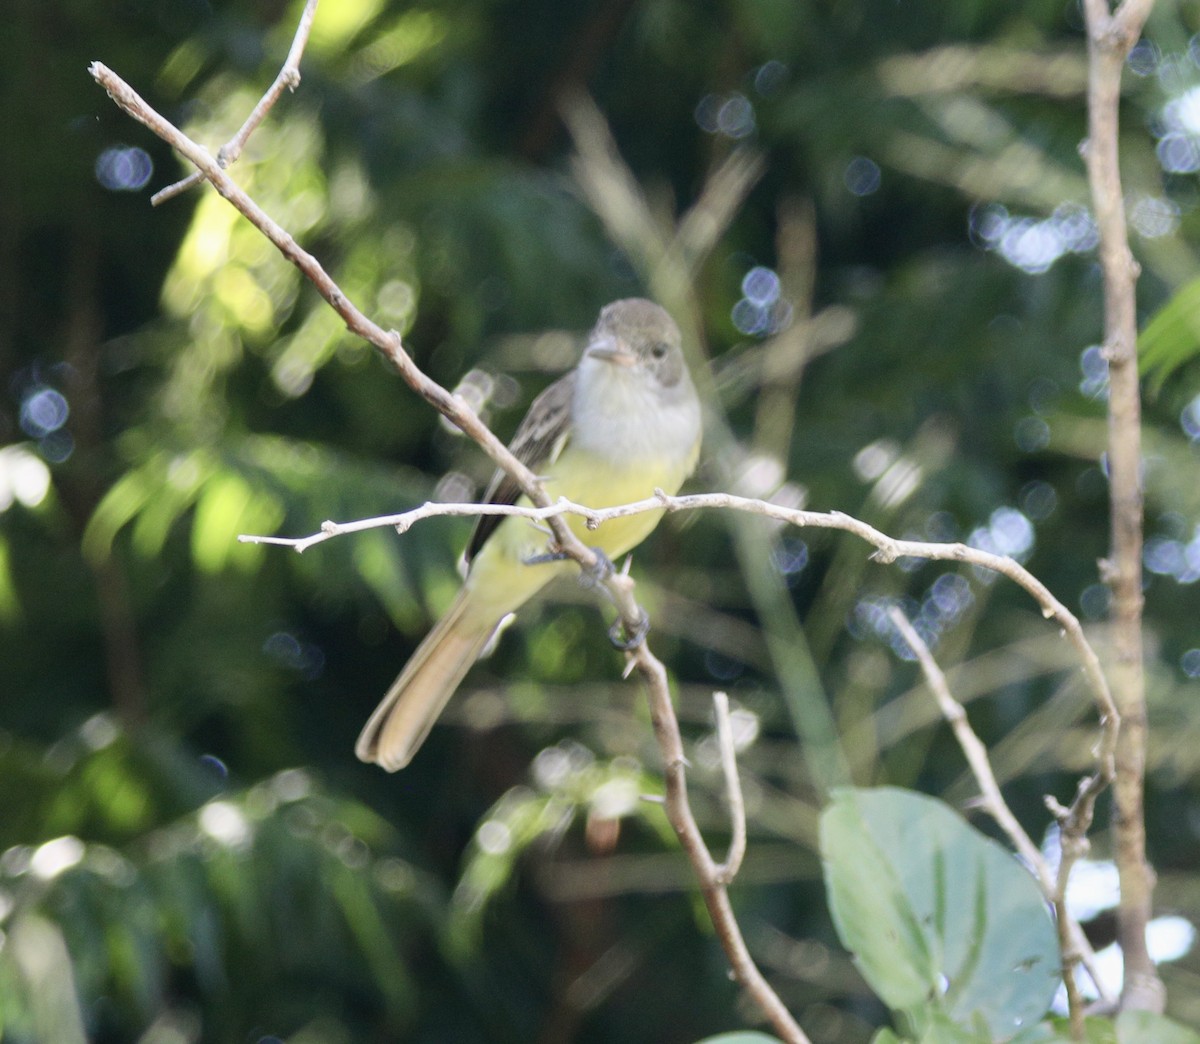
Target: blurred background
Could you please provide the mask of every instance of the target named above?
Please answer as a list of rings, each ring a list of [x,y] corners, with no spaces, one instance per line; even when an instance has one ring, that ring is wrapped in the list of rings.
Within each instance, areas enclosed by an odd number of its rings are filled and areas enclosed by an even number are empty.
[[[481,453],[436,418],[245,221],[204,186],[152,210],[149,195],[188,172],[163,144],[117,109],[86,73],[97,58],[212,150],[230,138],[283,63],[302,5],[241,0],[55,1],[6,12],[0,98],[0,809],[0,1036],[16,1042],[364,1041],[687,1042],[750,1022],[659,805],[659,761],[640,692],[605,639],[606,607],[572,583],[530,608],[469,680],[413,765],[394,777],[355,761],[351,747],[365,718],[452,592],[469,522],[443,519],[331,540],[303,554],[235,542],[239,533],[306,535],[328,518],[347,520],[478,494],[492,470]],[[708,410],[705,458],[690,490],[728,490],[857,515],[895,536],[965,541],[1019,558],[1103,639],[1108,597],[1097,567],[1108,546],[1100,287],[1083,165],[1085,50],[1077,2],[704,0],[329,0],[319,9],[298,87],[255,134],[233,175],[435,379],[468,395],[503,438],[538,391],[573,362],[599,307],[616,296],[655,295],[685,327]],[[713,513],[669,517],[635,557],[638,594],[653,616],[652,647],[671,667],[691,758],[692,800],[715,850],[728,838],[710,723],[715,687],[735,701],[751,848],[732,896],[755,957],[815,1041],[862,1042],[887,1019],[832,934],[815,848],[815,819],[830,785],[912,786],[964,809],[975,790],[885,610],[905,606],[989,745],[1007,797],[1035,839],[1046,832],[1045,792],[1066,800],[1089,760],[1096,720],[1069,647],[1011,583],[938,563],[873,564],[861,541]],[[1157,938],[1173,1016],[1200,1025],[1200,960],[1188,950],[1199,911],[1200,521],[1200,371],[1185,348],[1149,375],[1146,423],[1149,851],[1159,873]],[[1200,7],[1160,4],[1127,69],[1123,159],[1143,321],[1199,273]],[[1087,878],[1095,945],[1110,943],[1113,879],[1103,801]]]

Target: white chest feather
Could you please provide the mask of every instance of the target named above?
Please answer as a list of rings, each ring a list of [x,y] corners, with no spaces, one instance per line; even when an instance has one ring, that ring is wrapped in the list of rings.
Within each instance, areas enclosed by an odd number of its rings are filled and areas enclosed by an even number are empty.
[[[694,461],[700,437],[701,422],[699,406],[690,385],[664,389],[638,372],[599,361],[585,359],[581,367],[573,405],[571,442],[574,449],[618,465],[652,460],[671,470],[682,468],[685,476]]]

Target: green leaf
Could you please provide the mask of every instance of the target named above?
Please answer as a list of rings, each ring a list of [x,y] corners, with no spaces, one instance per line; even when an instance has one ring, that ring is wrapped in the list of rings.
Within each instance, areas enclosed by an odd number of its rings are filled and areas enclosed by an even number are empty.
[[[931,990],[936,988],[936,964],[911,903],[905,894],[899,874],[865,824],[863,810],[855,803],[856,791],[838,791],[820,819],[820,846],[833,918],[841,941],[855,953],[860,970],[879,996],[894,1010],[907,1010],[923,1002]]]
[[[1108,1018],[1098,1017],[1085,1018],[1084,1027],[1084,1038],[1085,1044],[1118,1044],[1118,1039],[1114,1022]],[[1051,1020],[1053,1025],[1058,1028],[1059,1036],[1053,1040],[1069,1044],[1072,1040],[1069,1020],[1064,1017]]]
[[[992,1044],[992,1034],[984,1032],[974,1032],[958,1024],[946,1012],[930,1006],[923,1014],[921,1031],[917,1039],[917,1044]]]
[[[1138,338],[1139,365],[1143,374],[1151,377],[1152,388],[1157,389],[1173,371],[1200,354],[1200,277],[1183,285],[1165,305],[1153,316]]]
[[[1193,1031],[1165,1017],[1146,1012],[1131,1011],[1121,1013],[1115,1021],[1105,1017],[1094,1016],[1084,1019],[1084,1044],[1200,1044],[1200,1037]],[[1066,1017],[1056,1016],[1009,1039],[1007,1044],[1073,1044],[1069,1021]]]
[[[1056,935],[1047,907],[1034,881],[1009,852],[980,834],[939,801],[895,788],[838,790],[820,818],[820,844],[831,908],[837,930],[870,985],[893,1010],[911,1013],[917,1026],[932,1025],[929,1010],[943,1010],[960,1026],[1004,1038],[1043,1016],[1057,987],[1060,974]]]
[[[1116,1021],[1116,1036],[1119,1044],[1200,1044],[1200,1035],[1190,1029],[1163,1016],[1143,1011],[1122,1011]]]
[[[1011,1038],[1007,1044],[1072,1044],[1068,1019],[1051,1019],[1038,1025],[1033,1026]],[[1088,1024],[1085,1023],[1085,1032]],[[1104,1020],[1091,1020],[1099,1022]]]
[[[580,813],[600,809],[606,818],[638,817],[655,828],[663,819],[661,808],[640,799],[640,795],[654,792],[655,782],[627,759],[598,760],[578,744],[565,744],[555,749],[561,754],[553,783],[540,790],[518,785],[504,794],[478,825],[475,840],[466,854],[463,870],[453,894],[447,936],[453,954],[460,959],[472,954],[481,942],[482,917],[489,902],[513,882],[519,857],[535,842],[549,834],[561,834]]]
[[[1038,1025],[1033,1026],[1011,1038],[1007,1044],[1072,1044],[1068,1020],[1061,1020],[1061,1026],[1058,1020],[1049,1020]]]

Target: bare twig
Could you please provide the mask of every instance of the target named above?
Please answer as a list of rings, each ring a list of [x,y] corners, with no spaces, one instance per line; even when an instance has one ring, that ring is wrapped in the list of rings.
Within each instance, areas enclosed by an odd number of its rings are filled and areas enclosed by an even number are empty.
[[[1052,894],[1053,884],[1049,869],[1041,853],[1007,806],[991,768],[986,747],[974,732],[963,707],[952,695],[944,674],[928,647],[899,606],[892,606],[887,615],[917,658],[920,667],[945,719],[950,725],[980,788],[981,806],[997,823],[1013,843],[1018,852],[1035,871],[1044,890]]]
[[[294,91],[301,81],[299,66],[315,17],[318,0],[307,0],[285,62],[275,80],[233,138],[218,150],[216,161],[223,170],[237,161],[249,137],[271,110],[285,88]],[[158,206],[205,180],[205,174],[199,169],[183,179],[159,191],[151,197],[151,205]]]
[[[747,838],[745,807],[736,760],[736,749],[730,716],[728,695],[723,692],[715,692],[713,696],[717,739],[731,818],[731,840],[725,861],[716,868],[716,876],[719,883],[726,885],[732,883],[740,868],[745,854]]]
[[[1067,997],[1072,1040],[1083,1042],[1086,1038],[1083,1001],[1075,974],[1075,965],[1081,961],[1085,953],[1091,953],[1090,947],[1078,926],[1070,916],[1067,900],[1067,892],[1071,869],[1089,851],[1090,843],[1086,835],[1091,823],[1092,802],[1077,798],[1070,809],[1062,807],[1052,796],[1045,796],[1046,807],[1059,821],[1059,863],[1054,879],[1053,903],[1063,962],[1063,982]],[[1115,1002],[1092,965],[1088,964],[1088,969],[1105,1007],[1111,1009]],[[1085,781],[1080,781],[1079,794],[1083,795]],[[1085,812],[1087,816],[1078,815],[1077,807]],[[1072,935],[1067,928],[1075,928]]]
[[[355,307],[314,257],[308,253],[227,176],[219,162],[148,105],[130,86],[100,62],[94,62],[89,71],[120,107],[183,154],[226,200],[250,220],[313,285],[353,332],[372,344],[389,360],[409,386],[483,448],[493,462],[511,476],[537,508],[551,508],[550,501],[536,477],[509,452],[464,401],[424,375],[404,349],[398,332],[383,330]],[[755,964],[744,941],[717,866],[707,850],[687,800],[682,740],[670,695],[665,668],[644,641],[627,655],[647,684],[655,733],[665,764],[668,816],[695,870],[709,912],[735,976],[768,1019],[776,1033],[789,1044],[809,1044],[809,1040]],[[557,547],[585,568],[595,568],[596,556],[569,529],[560,510],[545,516]],[[642,613],[633,595],[634,583],[626,573],[617,573],[606,582],[630,634],[642,623]]]
[[[1095,962],[1095,954],[1077,922],[1070,916],[1066,902],[1066,890],[1071,866],[1083,853],[1087,838],[1075,839],[1069,860],[1064,845],[1057,875],[1052,871],[1046,859],[1008,807],[992,770],[987,749],[972,729],[963,706],[952,695],[946,677],[924,641],[901,609],[894,605],[889,611],[889,618],[915,654],[927,683],[948,723],[951,727],[980,789],[980,806],[1003,830],[1032,871],[1046,899],[1054,905],[1066,987],[1073,1028],[1077,1022],[1082,1027],[1083,1007],[1074,973],[1076,963],[1083,963],[1103,1000],[1112,1002]]]
[[[789,1044],[808,1044],[808,1038],[767,982],[751,957],[730,902],[722,875],[727,864],[717,864],[709,852],[691,811],[686,788],[684,750],[664,668],[643,643],[628,654],[637,667],[647,687],[652,724],[664,761],[666,796],[664,806],[669,820],[695,870],[706,906],[736,979],[767,1016],[777,1034]]]
[[[1055,98],[1075,99],[1082,96],[1086,90],[1087,70],[1085,57],[1077,49],[1037,50],[1006,44],[974,46],[952,44],[913,54],[900,54],[883,60],[874,69],[886,93],[899,97],[920,97],[930,95],[984,91],[1011,94],[1032,94]]]
[[[1136,352],[1136,282],[1139,270],[1129,246],[1119,165],[1118,130],[1121,75],[1125,60],[1141,32],[1154,0],[1125,0],[1112,12],[1108,0],[1085,0],[1089,61],[1087,169],[1100,240],[1099,257],[1104,280],[1105,354],[1109,369],[1107,457],[1112,528],[1110,557],[1101,570],[1113,593],[1112,634],[1114,688],[1125,723],[1115,750],[1114,823],[1116,858],[1122,887],[1117,930],[1125,964],[1123,1008],[1163,1011],[1166,995],[1146,946],[1146,927],[1152,912],[1153,875],[1145,854],[1144,787],[1146,735],[1146,713],[1142,626],[1142,581],[1143,507],[1140,393]]]
[[[493,462],[510,474],[533,503],[545,506],[551,503],[537,479],[491,432],[462,398],[454,395],[426,376],[405,352],[398,332],[384,330],[358,310],[314,257],[300,247],[291,235],[260,208],[225,172],[209,152],[189,138],[144,101],[127,83],[100,62],[94,62],[88,70],[119,106],[194,163],[214,188],[253,224],[295,265],[346,323],[348,329],[370,343],[384,355],[413,390],[481,446]],[[595,556],[575,537],[560,518],[547,519],[558,547],[587,568],[595,567]]]
[[[761,176],[764,167],[760,153],[744,147],[734,150],[708,176],[698,198],[673,228],[669,215],[661,215],[654,209],[621,156],[603,114],[589,97],[579,92],[565,97],[561,111],[576,150],[571,162],[574,177],[590,207],[602,221],[611,239],[627,252],[656,296],[682,325],[686,343],[697,349],[702,343],[691,277],[712,251],[731,218]],[[707,375],[700,369],[693,374],[705,399]],[[710,428],[717,420],[711,416],[706,420]]]
[[[763,173],[764,165],[762,154],[746,149],[740,149],[731,153],[707,178],[699,197],[680,219],[669,249],[674,256],[673,263],[681,275],[691,276],[713,250],[739,208]]]
[[[497,514],[520,516],[548,523],[566,514],[583,517],[591,529],[608,520],[665,508],[669,512],[708,509],[729,509],[767,517],[798,527],[833,529],[850,532],[877,548],[873,558],[887,564],[903,557],[962,562],[1002,574],[1028,592],[1040,606],[1043,616],[1058,623],[1075,647],[1101,718],[1102,735],[1098,750],[1098,788],[1111,778],[1113,753],[1121,720],[1098,659],[1078,620],[1035,576],[1014,559],[958,543],[937,543],[895,539],[858,519],[840,512],[825,513],[792,508],[762,500],[721,493],[669,496],[657,490],[655,497],[624,505],[595,509],[563,499],[541,506],[427,503],[408,512],[348,523],[325,522],[320,532],[304,538],[245,536],[238,538],[247,542],[273,543],[302,551],[334,536],[373,528],[394,527],[403,532],[417,521],[431,517]]]
[[[813,352],[813,299],[817,266],[817,244],[815,212],[811,202],[787,199],[777,209],[777,249],[782,301],[789,302],[794,311],[789,324],[763,343],[758,353],[761,358],[761,384],[755,416],[753,444],[755,450],[781,462],[788,459],[797,412],[796,405],[805,368]]]
[[[1045,895],[1055,906],[1073,1027],[1083,1017],[1074,971],[1075,963],[1083,962],[1102,999],[1110,1000],[1089,943],[1067,910],[1065,891],[1071,865],[1085,850],[1095,799],[1112,775],[1113,753],[1121,722],[1098,660],[1076,617],[1016,560],[964,545],[897,540],[850,516],[782,507],[765,501],[717,493],[670,497],[658,490],[654,499],[597,510],[562,499],[545,507],[429,503],[401,514],[345,524],[326,522],[319,533],[307,538],[240,537],[248,541],[280,544],[301,551],[336,535],[390,525],[402,532],[421,519],[444,515],[505,514],[543,521],[565,514],[579,515],[593,528],[607,520],[651,510],[736,509],[801,526],[838,529],[854,533],[877,548],[875,558],[886,563],[907,556],[964,562],[1001,573],[1026,590],[1041,606],[1043,615],[1058,622],[1075,646],[1102,719],[1102,737],[1097,749],[1097,772],[1082,780],[1070,809],[1051,804],[1059,823],[1063,849],[1057,877],[1005,804],[989,765],[985,748],[970,728],[963,710],[950,694],[945,679],[923,642],[897,609],[897,624],[915,651],[981,785],[986,807],[1033,869]],[[629,662],[638,666],[649,687],[656,732],[667,768],[667,813],[696,871],[712,917],[737,977],[781,1031],[772,1012],[778,999],[769,988],[750,959],[724,889],[740,862],[737,824],[742,813],[734,811],[735,832],[725,865],[715,865],[693,820],[687,803],[682,760],[675,762],[676,748],[667,742],[674,717],[661,724],[655,676],[637,654]],[[736,809],[733,787],[738,779],[730,739],[720,739],[731,809]],[[620,576],[629,586],[625,594],[631,599],[632,580]],[[718,737],[722,712],[718,703]]]

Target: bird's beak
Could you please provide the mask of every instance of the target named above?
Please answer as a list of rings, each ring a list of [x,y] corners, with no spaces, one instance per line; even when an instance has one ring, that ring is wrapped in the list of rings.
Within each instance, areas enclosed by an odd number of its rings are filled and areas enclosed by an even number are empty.
[[[622,340],[617,338],[594,341],[587,347],[586,354],[591,357],[598,358],[622,367],[632,367],[639,361],[636,353]]]

